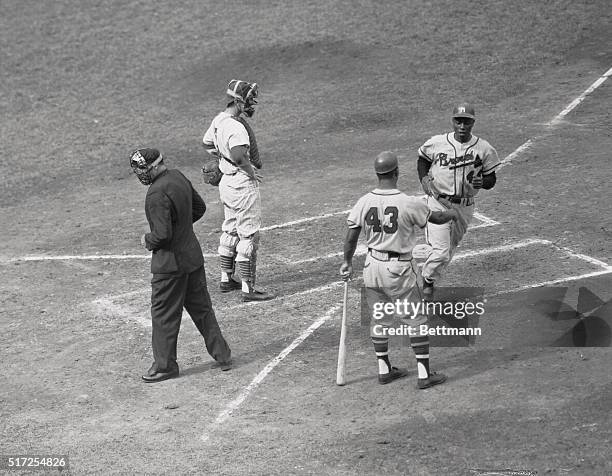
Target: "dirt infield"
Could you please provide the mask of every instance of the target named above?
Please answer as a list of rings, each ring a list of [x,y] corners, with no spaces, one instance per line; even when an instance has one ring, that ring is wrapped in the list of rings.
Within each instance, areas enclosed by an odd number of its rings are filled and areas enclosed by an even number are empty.
[[[455,2],[258,2],[247,8],[242,2],[27,2],[3,2],[0,34],[5,58],[0,72],[3,137],[0,266],[5,277],[0,286],[3,373],[0,389],[1,455],[68,455],[73,474],[389,474],[434,475],[510,474],[611,475],[611,347],[553,347],[553,341],[571,330],[587,296],[609,320],[612,283],[612,217],[609,211],[612,80],[606,80],[559,121],[550,122],[612,66],[611,14],[608,2]],[[432,348],[432,367],[449,375],[447,384],[419,392],[411,350],[394,344],[391,361],[411,369],[409,377],[384,387],[377,384],[375,363],[367,328],[360,325],[360,278],[349,287],[348,385],[334,385],[342,291],[338,277],[347,211],[374,183],[371,159],[382,150],[395,150],[402,156],[400,189],[420,194],[415,168],[416,150],[429,136],[449,129],[449,111],[459,98],[477,104],[475,132],[493,143],[502,159],[518,151],[499,172],[497,186],[479,196],[476,218],[441,285],[483,287],[488,301],[482,336],[469,347]],[[219,372],[186,314],[179,340],[180,378],[154,385],[143,385],[139,376],[151,365],[148,259],[138,240],[146,225],[143,204],[146,191],[131,174],[126,154],[137,145],[155,146],[191,179],[208,203],[207,214],[195,227],[204,249],[211,296],[237,363],[231,372]],[[217,290],[218,261],[215,255],[222,217],[217,190],[201,183],[201,133],[222,104],[225,85],[233,76],[259,82],[261,103],[253,121],[264,163],[263,203],[264,224],[258,269],[261,287],[280,293],[275,301],[247,305]],[[530,304],[543,286],[562,288],[564,319],[548,316]]]

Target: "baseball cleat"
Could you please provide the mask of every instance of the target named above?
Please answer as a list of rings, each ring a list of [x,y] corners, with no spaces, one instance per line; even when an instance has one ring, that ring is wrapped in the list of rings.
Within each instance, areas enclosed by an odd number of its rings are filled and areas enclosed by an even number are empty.
[[[418,378],[418,389],[426,389],[433,386],[444,383],[448,377],[442,373],[430,372],[429,377],[422,379]]]
[[[242,301],[244,302],[261,301],[265,301],[273,299],[276,297],[275,295],[261,291],[253,290],[250,292],[242,292]]]
[[[391,371],[386,374],[379,374],[378,377],[379,384],[387,384],[397,379],[404,377],[408,375],[407,369],[394,367],[391,367]]]
[[[227,282],[220,282],[220,292],[225,293],[233,291],[242,289],[242,286],[241,282],[236,281],[232,279],[233,280],[231,280]]]

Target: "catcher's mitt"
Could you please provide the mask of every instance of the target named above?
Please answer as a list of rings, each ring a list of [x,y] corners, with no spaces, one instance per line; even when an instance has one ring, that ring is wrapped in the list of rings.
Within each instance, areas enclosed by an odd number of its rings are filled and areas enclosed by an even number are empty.
[[[204,182],[213,186],[218,186],[222,178],[223,174],[219,168],[219,160],[218,156],[212,155],[204,164],[202,168],[202,175],[203,173]]]

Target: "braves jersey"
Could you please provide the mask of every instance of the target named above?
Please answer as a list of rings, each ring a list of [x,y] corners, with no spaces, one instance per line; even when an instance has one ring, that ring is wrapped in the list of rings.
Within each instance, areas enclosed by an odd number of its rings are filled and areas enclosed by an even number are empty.
[[[430,213],[429,208],[423,198],[411,197],[396,189],[375,189],[360,198],[349,214],[347,221],[350,228],[356,228],[361,227],[364,232],[368,248],[379,251],[394,252],[403,254],[412,252],[417,240],[417,230],[426,226]]]
[[[432,190],[440,194],[462,197],[473,197],[478,193],[478,189],[474,189],[470,183],[473,176],[479,174],[486,175],[492,173],[500,164],[496,150],[485,140],[474,135],[465,143],[461,143],[455,140],[453,131],[449,133],[433,136],[419,148],[418,155],[431,163],[430,173]]]
[[[230,151],[233,147],[240,146],[245,146],[249,147],[250,144],[249,135],[244,125],[227,112],[223,111],[214,118],[210,126],[206,131],[203,138],[203,143],[207,145],[214,145],[223,157],[229,159],[231,158]],[[219,167],[224,174],[232,175],[238,172],[242,172],[246,175],[242,170],[226,160],[220,160]]]

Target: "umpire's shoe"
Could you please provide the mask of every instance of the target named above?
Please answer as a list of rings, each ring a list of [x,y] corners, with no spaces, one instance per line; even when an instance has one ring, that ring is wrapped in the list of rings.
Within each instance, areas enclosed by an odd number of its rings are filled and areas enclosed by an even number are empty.
[[[146,374],[142,375],[142,380],[147,383],[154,383],[159,382],[173,378],[178,377],[179,371],[178,367],[173,368],[164,370],[158,370],[156,365],[153,364]]]
[[[242,292],[242,302],[264,301],[271,300],[277,297],[273,294],[264,292],[253,289],[248,293],[246,292]]]
[[[418,378],[418,389],[426,389],[433,386],[444,383],[448,377],[442,373],[430,372],[429,377],[424,379]]]
[[[384,374],[379,374],[378,377],[379,384],[387,384],[397,379],[404,377],[408,375],[408,370],[403,368],[391,367],[391,372]]]

